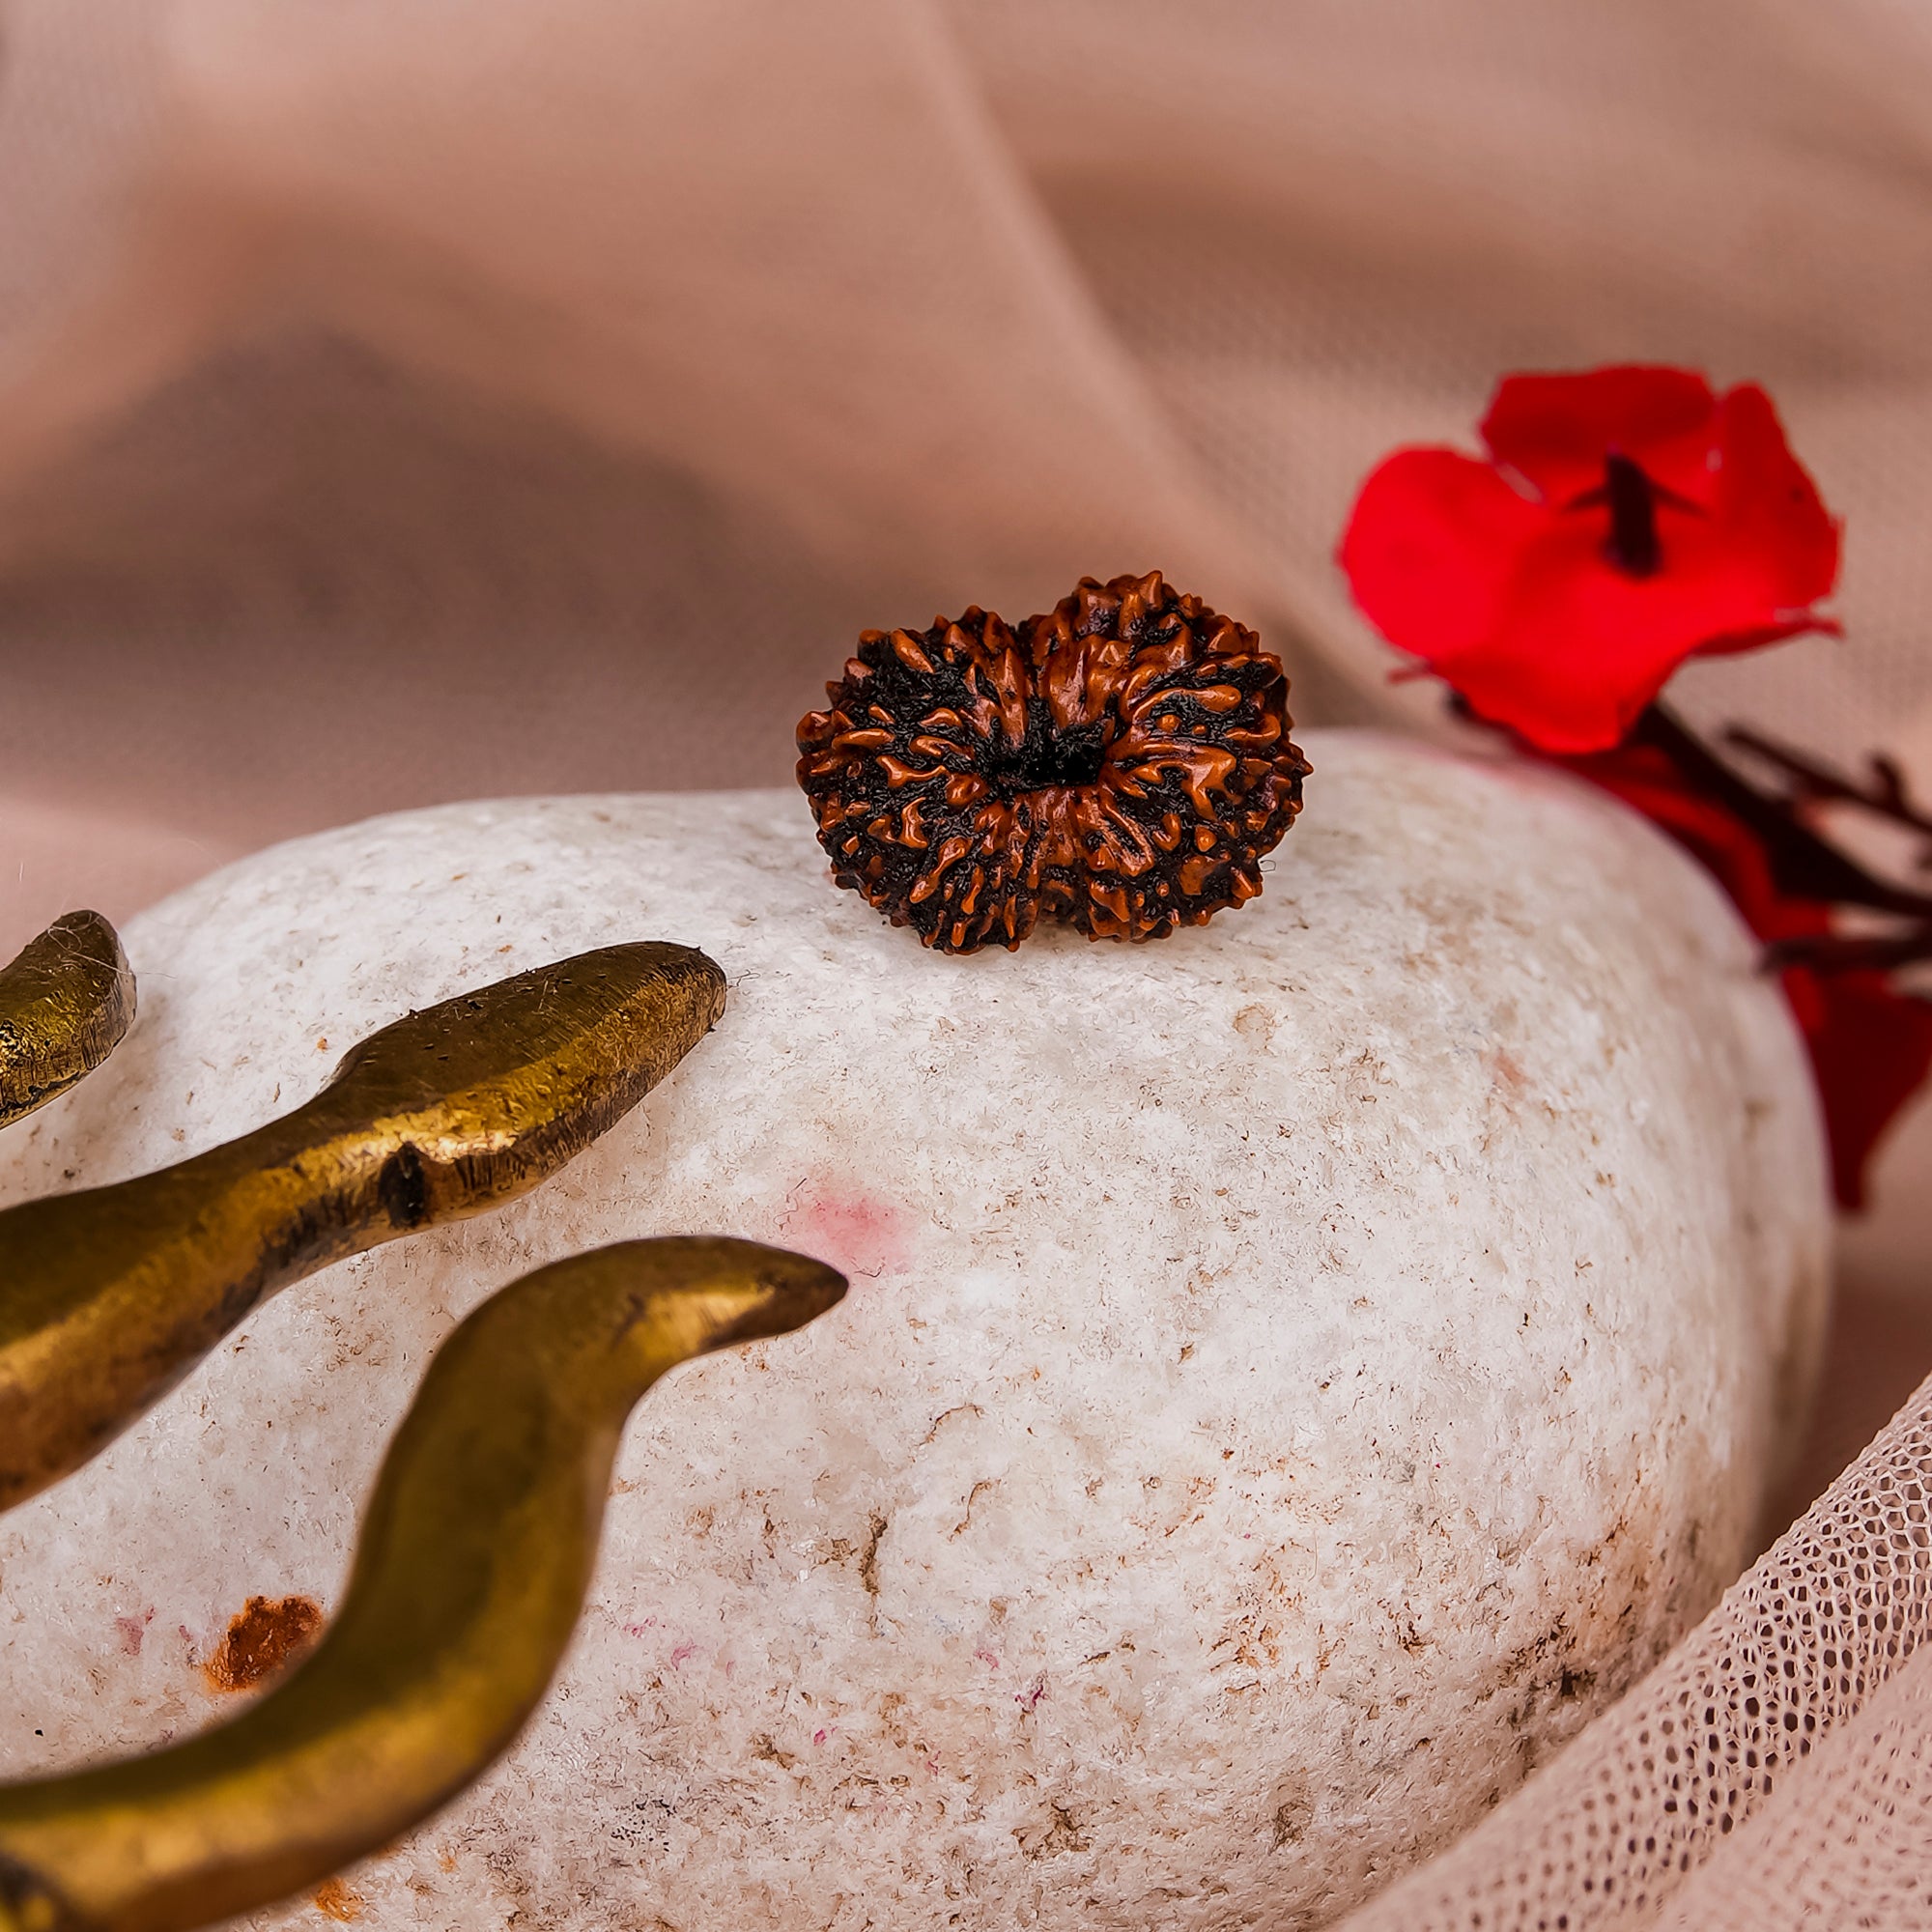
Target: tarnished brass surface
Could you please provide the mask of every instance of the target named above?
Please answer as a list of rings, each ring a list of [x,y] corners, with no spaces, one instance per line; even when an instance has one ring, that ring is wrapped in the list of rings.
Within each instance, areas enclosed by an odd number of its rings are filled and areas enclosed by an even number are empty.
[[[65,915],[35,939],[0,974],[0,1126],[25,1116],[68,1089],[106,1059],[130,1026],[137,1009],[135,980],[113,925],[98,912],[80,911]]]
[[[321,1265],[434,1223],[468,1215],[516,1196],[550,1175],[629,1110],[699,1040],[724,1009],[724,975],[701,952],[644,942],[595,951],[430,1008],[378,1033],[349,1052],[331,1085],[303,1107],[251,1134],[178,1165],[124,1183],[28,1203],[0,1213],[0,1507],[10,1507],[79,1466],[185,1374],[262,1298]]]
[[[317,1881],[417,1823],[468,1783],[508,1746],[545,1690],[573,1630],[590,1576],[614,1451],[629,1409],[657,1378],[688,1356],[797,1328],[841,1297],[844,1280],[822,1264],[745,1240],[686,1236],[623,1244],[554,1264],[505,1289],[459,1326],[438,1353],[387,1456],[367,1514],[340,1613],[309,1660],[234,1722],[159,1752],[49,1780],[0,1788],[0,1932],[177,1932],[261,1905]]]

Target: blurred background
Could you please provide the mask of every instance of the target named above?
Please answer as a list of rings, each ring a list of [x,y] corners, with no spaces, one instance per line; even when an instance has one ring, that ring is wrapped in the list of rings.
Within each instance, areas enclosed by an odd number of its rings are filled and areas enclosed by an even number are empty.
[[[1291,665],[1303,720],[1442,729],[1435,687],[1387,685],[1388,655],[1351,613],[1330,555],[1361,474],[1398,441],[1466,440],[1501,371],[1660,359],[1767,384],[1846,531],[1844,638],[1694,668],[1672,693],[1700,721],[1741,720],[1848,762],[1883,745],[1932,792],[1932,13],[1898,0],[1629,0],[1615,9],[1519,0],[576,0],[0,1],[0,955],[71,905],[125,917],[201,871],[267,842],[383,810],[480,794],[787,783],[793,727],[865,624],[923,623],[976,600],[1015,618],[1049,606],[1079,575],[1152,567],[1257,624]],[[1837,1344],[1796,1506],[1843,1463],[1932,1363],[1932,1107],[1918,1106],[1884,1151],[1872,1213],[1846,1230]]]

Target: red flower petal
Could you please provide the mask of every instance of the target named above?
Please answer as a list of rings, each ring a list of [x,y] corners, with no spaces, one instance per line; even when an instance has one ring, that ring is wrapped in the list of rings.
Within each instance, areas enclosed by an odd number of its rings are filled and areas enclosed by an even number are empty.
[[[1359,606],[1391,642],[1434,665],[1439,657],[1481,647],[1497,623],[1520,550],[1544,528],[1548,514],[1514,491],[1491,466],[1444,447],[1398,450],[1370,475],[1363,487],[1337,554]]]
[[[1496,462],[1520,472],[1552,507],[1565,504],[1603,484],[1605,454],[1614,449],[1637,462],[1656,482],[1690,500],[1704,501],[1713,488],[1708,464],[1717,399],[1702,374],[1666,367],[1621,364],[1580,374],[1513,375],[1499,384],[1481,426],[1482,439]]]
[[[1831,1147],[1835,1195],[1840,1207],[1856,1208],[1864,1205],[1864,1168],[1886,1129],[1932,1070],[1932,1003],[1896,991],[1879,972],[1854,972],[1826,976],[1794,971],[1785,975],[1786,985],[1802,977],[1812,981],[1817,1017],[1804,1028]]]
[[[1481,716],[1508,726],[1544,751],[1577,753],[1614,746],[1687,656],[1748,648],[1831,625],[1809,608],[1836,582],[1840,532],[1791,452],[1768,397],[1753,384],[1715,397],[1702,377],[1688,371],[1622,366],[1577,376],[1511,376],[1498,388],[1483,432],[1494,455],[1540,494],[1533,497],[1513,487],[1502,469],[1443,448],[1396,451],[1365,482],[1338,554],[1360,607],[1392,641],[1446,679]],[[1627,455],[1651,482],[1657,559],[1643,575],[1611,555],[1605,464],[1610,453]]]
[[[1799,629],[1809,623],[1808,607],[1831,592],[1836,582],[1840,558],[1841,527],[1826,509],[1812,479],[1791,453],[1770,397],[1754,384],[1728,390],[1719,405],[1716,442],[1718,486],[1712,503],[1712,530],[1729,552],[1735,568],[1749,571],[1754,590],[1780,620],[1797,619]]]
[[[1682,660],[1715,631],[1762,614],[1762,602],[1732,599],[1677,562],[1649,579],[1634,580],[1617,571],[1602,555],[1603,529],[1598,519],[1550,513],[1536,540],[1520,549],[1493,629],[1475,647],[1433,654],[1435,668],[1482,716],[1509,726],[1544,750],[1583,753],[1618,744]],[[1674,521],[1664,526],[1666,547],[1677,533]]]

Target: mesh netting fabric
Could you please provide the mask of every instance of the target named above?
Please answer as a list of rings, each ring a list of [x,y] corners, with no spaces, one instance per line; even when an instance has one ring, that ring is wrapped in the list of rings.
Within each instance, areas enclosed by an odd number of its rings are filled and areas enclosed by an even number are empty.
[[[1046,610],[1080,576],[1151,567],[1262,626],[1294,671],[1299,719],[1438,724],[1428,687],[1396,690],[1329,562],[1356,481],[1394,442],[1466,440],[1500,369],[1658,358],[1768,383],[1847,531],[1846,638],[1697,668],[1680,689],[1700,719],[1739,718],[1844,758],[1881,743],[1932,776],[1932,30],[1895,0],[1633,0],[1612,11],[1503,0],[726,0],[626,9],[614,0],[256,6],[238,0],[0,0],[0,952],[77,900],[120,916],[237,852],[367,812],[481,793],[784,782],[793,728],[864,624],[923,624],[940,609]],[[1932,1923],[1928,1507],[1932,1384],[1657,1671],[1472,1833],[1350,1920],[1350,1927]],[[1932,1107],[1918,1110],[1879,1169],[1877,1235],[1899,1293],[1918,1294],[1932,1226]]]
[[[1738,1932],[1801,1920],[1861,1932],[1915,1932],[1932,1922],[1932,1875],[1924,1854],[1932,1819],[1932,1662],[1918,1655],[1792,1779],[1785,1804],[1766,1808],[1739,1837],[1731,1857],[1697,1870],[1659,1922],[1679,1932]]]

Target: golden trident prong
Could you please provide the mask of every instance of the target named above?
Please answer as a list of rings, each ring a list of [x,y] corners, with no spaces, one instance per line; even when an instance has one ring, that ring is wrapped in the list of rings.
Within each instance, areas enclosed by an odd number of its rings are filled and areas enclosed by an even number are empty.
[[[744,1240],[677,1236],[609,1247],[540,1269],[502,1291],[461,1323],[440,1350],[380,1471],[340,1611],[311,1657],[236,1720],[160,1751],[50,1779],[0,1788],[0,1932],[181,1932],[272,1901],[323,1878],[417,1823],[475,1777],[507,1747],[546,1690],[575,1625],[592,1568],[614,1452],[629,1409],[665,1371],[697,1353],[795,1329],[840,1299],[845,1281],[823,1264]]]
[[[34,939],[0,973],[0,1126],[23,1117],[70,1088],[107,1058],[130,1026],[136,1009],[136,982],[113,926],[98,912],[68,913]]]
[[[329,1263],[435,1223],[473,1213],[521,1194],[553,1173],[642,1099],[722,1015],[725,981],[715,962],[692,948],[654,942],[613,946],[530,972],[416,1012],[359,1043],[320,1095],[278,1121],[176,1166],[116,1184],[30,1202],[0,1212],[0,1508],[11,1507],[78,1467],[165,1393],[266,1295]]]

